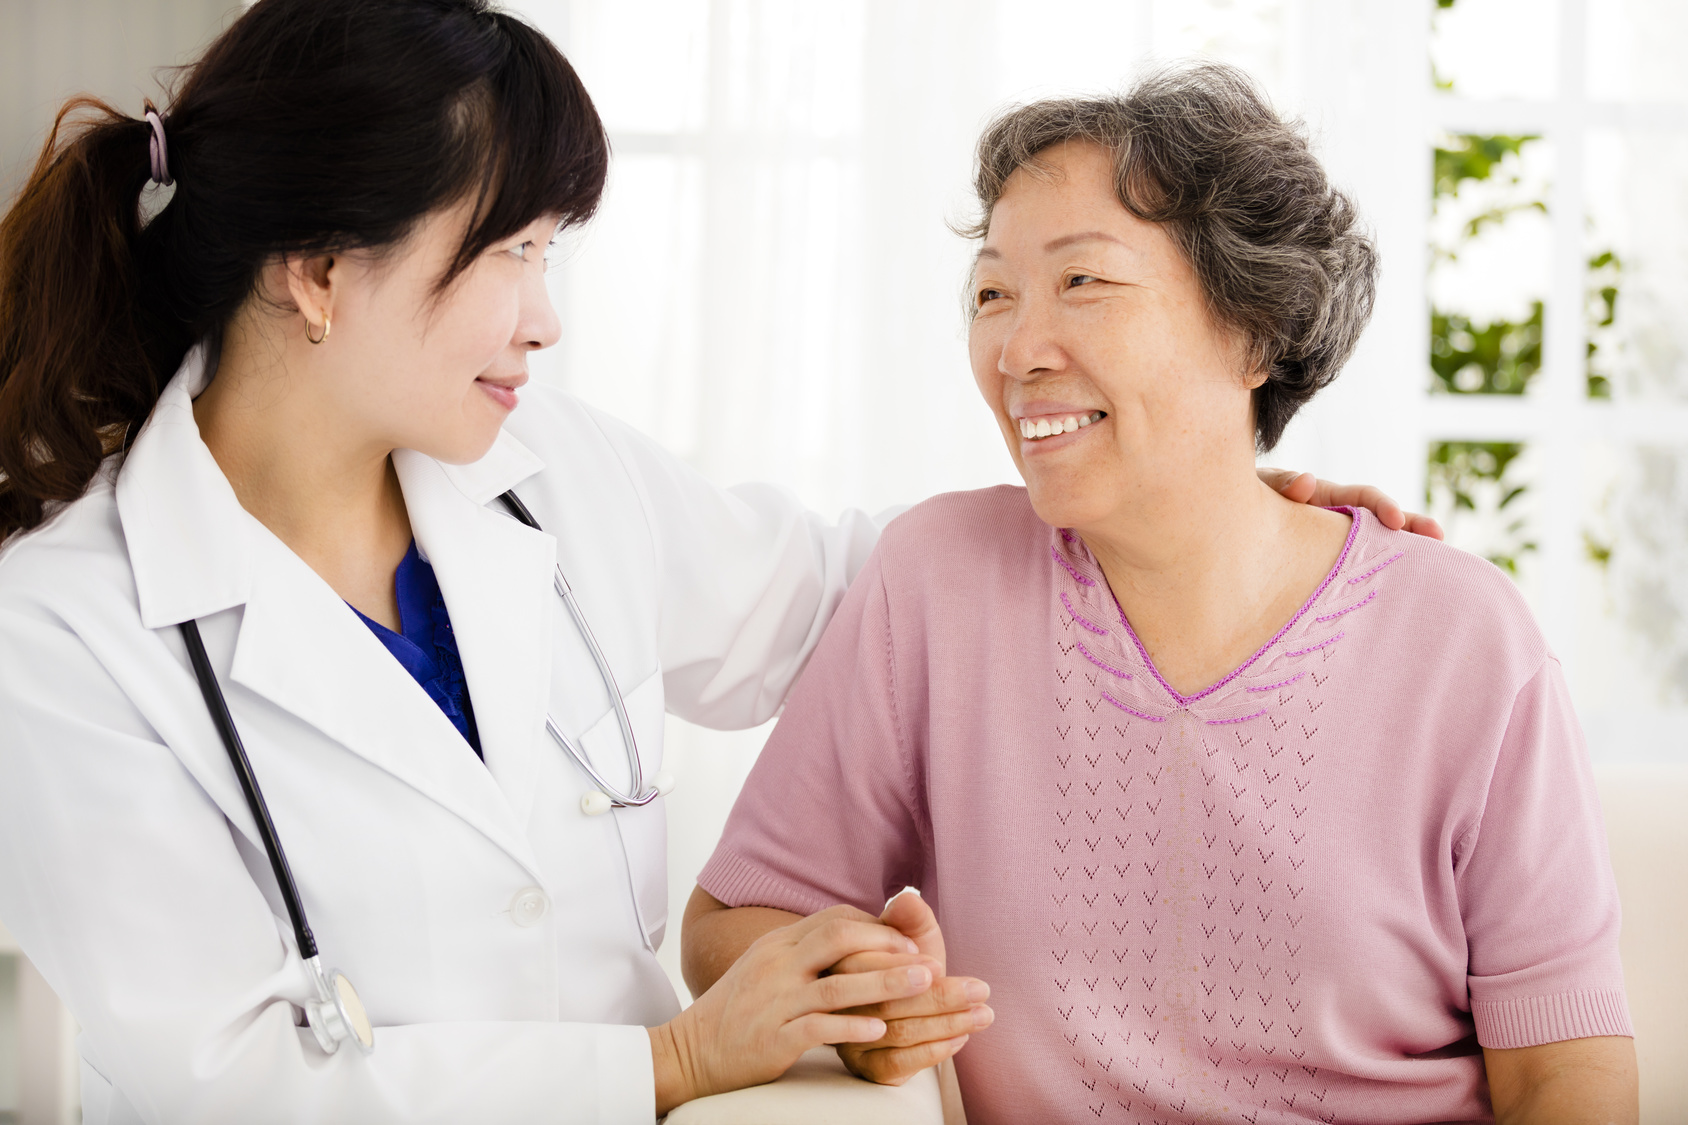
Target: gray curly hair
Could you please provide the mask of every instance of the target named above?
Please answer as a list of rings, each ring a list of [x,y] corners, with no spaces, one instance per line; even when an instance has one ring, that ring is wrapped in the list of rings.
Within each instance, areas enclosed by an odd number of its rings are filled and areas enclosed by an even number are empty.
[[[1190,263],[1216,320],[1239,331],[1247,341],[1249,370],[1266,372],[1266,381],[1254,391],[1256,445],[1262,453],[1273,448],[1297,410],[1337,377],[1371,315],[1378,267],[1377,253],[1349,197],[1331,187],[1298,122],[1282,121],[1246,73],[1225,64],[1199,62],[1150,72],[1122,95],[1044,100],[1005,111],[988,126],[979,143],[974,187],[981,208],[979,220],[959,232],[982,240],[1009,176],[1022,167],[1037,167],[1039,153],[1067,141],[1089,141],[1113,153],[1115,191],[1124,208],[1141,219],[1162,224]]]

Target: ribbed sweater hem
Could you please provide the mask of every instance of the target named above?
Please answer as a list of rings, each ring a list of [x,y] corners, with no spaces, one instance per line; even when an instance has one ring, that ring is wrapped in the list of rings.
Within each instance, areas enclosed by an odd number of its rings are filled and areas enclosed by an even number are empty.
[[[796,889],[786,882],[768,873],[765,868],[745,860],[726,847],[719,847],[696,879],[700,887],[729,907],[760,906],[786,910],[806,915],[815,913],[836,904]]]
[[[1479,1043],[1485,1048],[1506,1049],[1535,1046],[1547,1043],[1598,1036],[1634,1036],[1625,996],[1621,989],[1601,989],[1496,1001],[1473,1002],[1472,1011]]]

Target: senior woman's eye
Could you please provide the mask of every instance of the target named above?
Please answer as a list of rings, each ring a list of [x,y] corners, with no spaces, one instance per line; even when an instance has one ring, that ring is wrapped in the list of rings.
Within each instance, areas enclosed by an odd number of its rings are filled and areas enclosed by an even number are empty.
[[[990,301],[998,299],[1003,295],[1000,290],[992,288],[984,288],[979,291],[977,298],[977,305],[982,306]]]
[[[1098,279],[1092,275],[1077,274],[1069,277],[1068,281],[1069,287],[1075,287],[1090,282],[1096,281]]]

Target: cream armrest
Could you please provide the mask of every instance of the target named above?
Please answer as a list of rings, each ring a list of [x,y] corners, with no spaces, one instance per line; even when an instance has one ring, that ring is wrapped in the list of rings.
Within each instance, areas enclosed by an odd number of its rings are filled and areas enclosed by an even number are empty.
[[[1688,816],[1688,762],[1644,764],[1598,763],[1593,770],[1603,806],[1612,862],[1623,912],[1620,942],[1640,1073],[1642,1125],[1677,1125],[1688,1120],[1688,941]]]
[[[785,1075],[771,1083],[699,1099],[679,1107],[666,1117],[667,1125],[890,1125],[966,1125],[951,1062],[922,1072],[900,1087],[876,1085],[849,1074],[831,1047],[822,1047],[807,1052]]]

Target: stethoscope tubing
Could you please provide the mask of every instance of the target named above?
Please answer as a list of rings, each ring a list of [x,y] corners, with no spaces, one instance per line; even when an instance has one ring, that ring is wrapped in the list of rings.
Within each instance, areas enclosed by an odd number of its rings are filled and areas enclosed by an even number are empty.
[[[179,625],[205,704],[221,738],[254,820],[290,919],[301,958],[308,962],[318,957],[318,949],[307,919],[289,864],[264,798],[209,660],[195,620],[190,619]]]
[[[291,924],[300,954],[319,998],[307,1006],[307,1021],[324,1050],[332,1053],[344,1041],[354,1042],[365,1054],[373,1050],[373,1037],[355,991],[338,971],[325,970],[283,847],[261,789],[204,646],[196,620],[190,619],[178,625],[208,712],[223,743],[268,858]],[[546,729],[586,774],[609,807],[643,807],[665,791],[656,785],[647,789],[630,717],[614,674],[559,565],[555,569],[554,585],[584,639],[605,683],[622,735],[634,792],[625,795],[604,778],[582,751],[547,713]],[[543,530],[518,497],[507,491],[498,498],[516,519],[535,530]]]
[[[559,565],[554,570],[554,585],[584,640],[605,683],[621,733],[631,781],[631,793],[623,793],[603,777],[580,747],[565,735],[552,716],[546,715],[546,729],[610,802],[611,807],[644,807],[663,794],[655,785],[646,789],[641,757],[623,695],[610,664],[603,652]],[[538,522],[513,491],[505,491],[498,499],[518,521],[535,530],[542,530]]]

